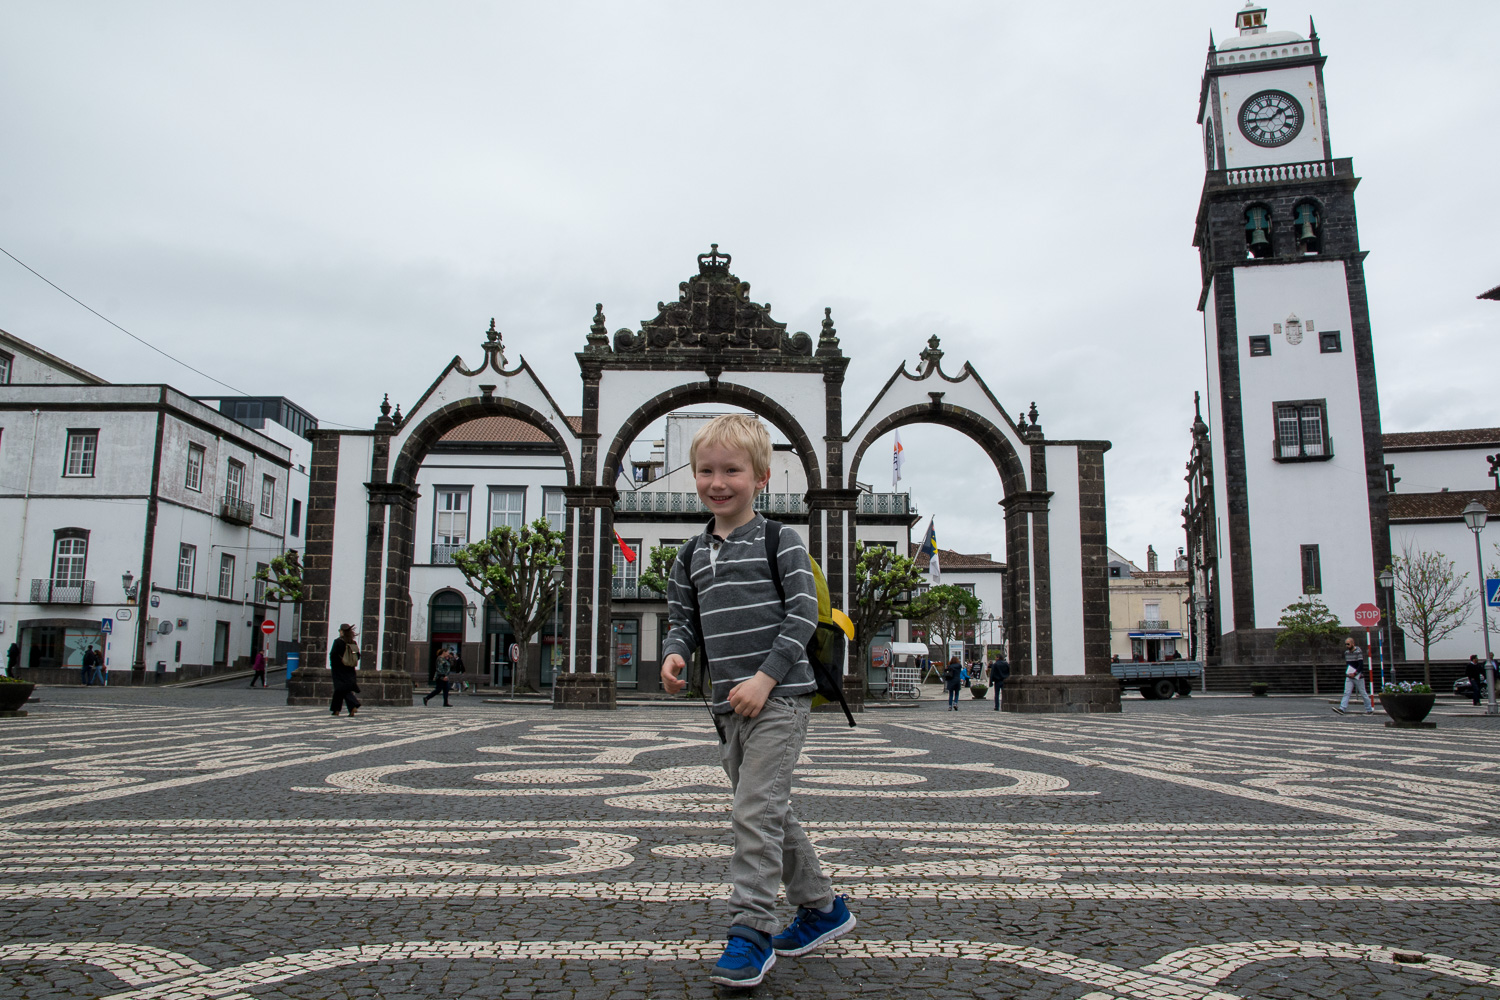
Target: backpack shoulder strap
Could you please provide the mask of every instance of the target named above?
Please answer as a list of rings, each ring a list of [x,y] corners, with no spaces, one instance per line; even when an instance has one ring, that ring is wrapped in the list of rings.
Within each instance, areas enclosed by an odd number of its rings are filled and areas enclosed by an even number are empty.
[[[767,519],[765,523],[764,541],[766,558],[769,565],[771,579],[782,603],[785,604],[785,595],[779,562],[779,541],[782,524],[776,521]]]

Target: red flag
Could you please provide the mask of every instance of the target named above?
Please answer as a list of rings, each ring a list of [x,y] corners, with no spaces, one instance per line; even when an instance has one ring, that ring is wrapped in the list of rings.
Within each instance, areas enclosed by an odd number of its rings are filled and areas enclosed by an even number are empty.
[[[633,563],[637,557],[637,553],[624,542],[617,530],[615,533],[616,540],[627,563]]]

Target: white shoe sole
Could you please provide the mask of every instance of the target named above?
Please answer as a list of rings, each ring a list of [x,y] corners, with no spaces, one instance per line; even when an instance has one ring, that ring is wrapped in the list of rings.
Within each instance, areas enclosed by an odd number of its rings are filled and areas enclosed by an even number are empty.
[[[852,912],[845,922],[821,935],[809,943],[797,949],[775,949],[775,954],[785,957],[798,957],[806,954],[845,935],[855,928],[857,922]]]
[[[751,979],[738,980],[716,975],[710,975],[710,981],[719,985],[737,988],[750,988],[761,984],[767,973],[775,966],[777,954],[773,951],[759,975]]]

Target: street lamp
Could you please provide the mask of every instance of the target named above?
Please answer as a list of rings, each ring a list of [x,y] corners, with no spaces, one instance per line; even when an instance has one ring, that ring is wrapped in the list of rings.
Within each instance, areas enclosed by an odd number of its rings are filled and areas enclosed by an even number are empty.
[[[1488,513],[1485,505],[1477,501],[1471,501],[1462,512],[1465,523],[1474,534],[1478,575],[1480,582],[1480,599],[1486,661],[1486,670],[1489,694],[1486,715],[1493,716],[1500,714],[1500,707],[1497,707],[1495,684],[1495,675],[1489,640],[1487,608],[1487,597],[1480,542],[1480,535],[1488,519]]]
[[[554,684],[555,682],[555,671],[557,663],[557,652],[559,637],[559,623],[558,619],[559,611],[560,592],[565,574],[565,568],[561,565],[552,566],[550,571],[554,584],[554,605],[553,642],[550,656],[554,672]]]
[[[1396,678],[1391,636],[1391,607],[1390,592],[1393,587],[1395,578],[1389,566],[1378,575],[1378,582],[1381,588],[1383,601],[1385,605],[1383,620],[1385,625],[1385,639],[1384,643],[1385,661],[1390,668],[1391,681],[1395,682]]]
[[[471,626],[477,625],[477,606],[472,600],[467,603],[466,608],[467,613]]]

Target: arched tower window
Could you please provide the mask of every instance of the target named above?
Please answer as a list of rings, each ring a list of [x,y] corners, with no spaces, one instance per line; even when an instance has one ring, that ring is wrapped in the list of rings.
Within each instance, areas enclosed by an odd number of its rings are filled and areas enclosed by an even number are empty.
[[[1250,206],[1245,213],[1246,244],[1248,256],[1257,258],[1270,256],[1272,251],[1271,230],[1271,213],[1265,206]]]
[[[1215,169],[1215,134],[1212,117],[1206,120],[1204,135],[1206,167],[1210,171]]]
[[[1321,251],[1321,216],[1315,204],[1309,201],[1298,203],[1294,211],[1293,224],[1298,244],[1304,254],[1315,254]]]

